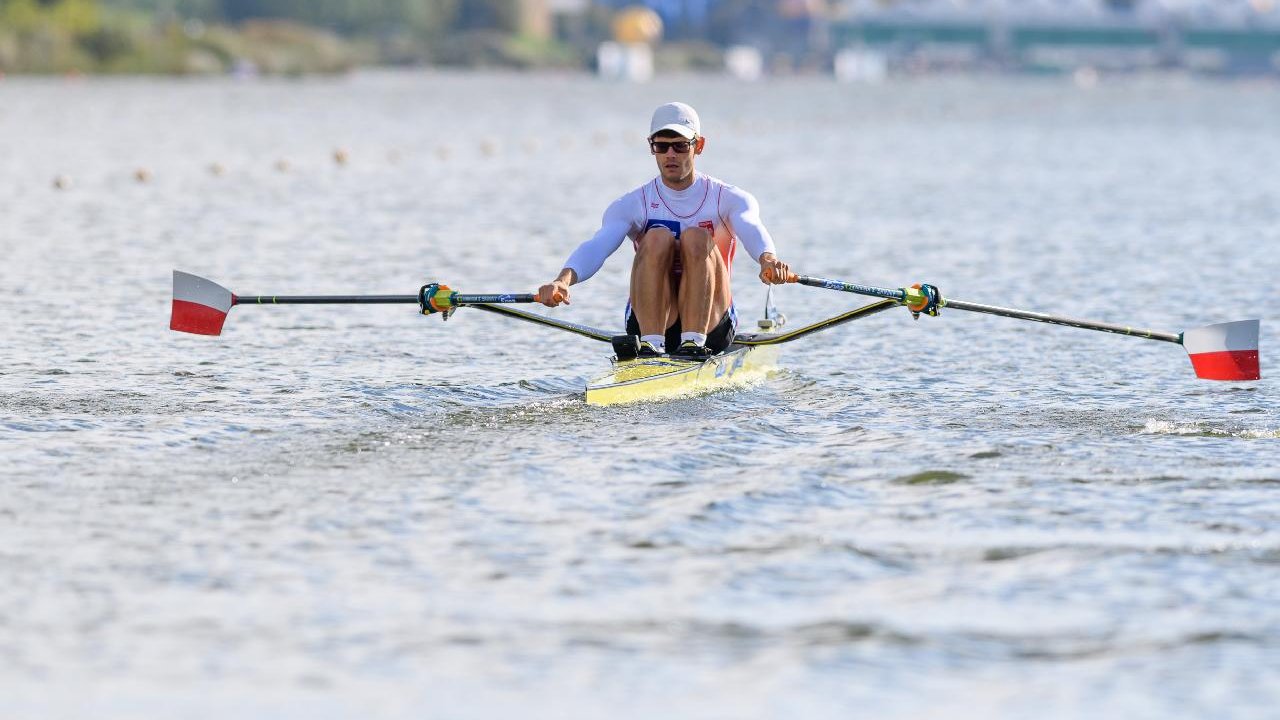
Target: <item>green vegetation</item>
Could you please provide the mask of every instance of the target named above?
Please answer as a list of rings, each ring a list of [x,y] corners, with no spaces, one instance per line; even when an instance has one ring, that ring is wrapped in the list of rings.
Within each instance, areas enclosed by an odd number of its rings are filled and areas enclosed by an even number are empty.
[[[335,73],[368,63],[477,65],[511,67],[580,66],[586,61],[583,53],[551,40],[524,35],[519,0],[147,0],[0,0],[0,73],[127,73],[214,74],[241,69],[273,74]]]
[[[358,58],[352,44],[325,30],[283,20],[248,21],[236,27],[168,13],[153,13],[92,0],[0,0],[0,71],[15,73],[223,73],[239,65],[270,73],[340,72],[350,68]]]

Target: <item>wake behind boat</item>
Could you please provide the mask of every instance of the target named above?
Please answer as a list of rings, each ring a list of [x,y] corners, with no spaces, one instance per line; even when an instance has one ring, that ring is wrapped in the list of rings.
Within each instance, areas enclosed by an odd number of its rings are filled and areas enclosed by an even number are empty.
[[[1177,334],[943,298],[937,288],[929,285],[890,289],[792,274],[787,282],[881,298],[877,301],[793,330],[783,331],[781,317],[768,301],[760,333],[738,333],[725,351],[699,361],[669,357],[636,357],[639,338],[524,311],[510,305],[536,302],[533,293],[463,294],[437,283],[429,283],[411,295],[343,295],[311,296],[237,295],[211,280],[174,270],[171,330],[204,335],[220,336],[230,310],[237,305],[338,304],[416,304],[423,315],[439,314],[446,319],[460,307],[470,307],[612,344],[615,352],[609,371],[591,380],[585,389],[585,402],[595,405],[612,405],[672,398],[751,383],[765,377],[778,366],[779,345],[896,307],[905,306],[917,319],[922,314],[934,316],[946,308],[1118,334],[1181,345],[1188,352],[1197,378],[1240,381],[1260,379],[1258,319],[1214,324]]]

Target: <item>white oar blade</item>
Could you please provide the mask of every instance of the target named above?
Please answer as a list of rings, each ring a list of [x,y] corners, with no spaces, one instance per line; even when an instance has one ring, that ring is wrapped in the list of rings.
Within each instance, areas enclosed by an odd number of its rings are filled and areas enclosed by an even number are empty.
[[[1231,381],[1260,380],[1259,339],[1260,321],[1255,319],[1216,324],[1185,331],[1183,335],[1182,343],[1189,355],[1198,378]]]
[[[227,289],[205,278],[173,270],[173,294],[170,329],[175,331],[214,336],[220,335],[227,315],[235,302],[235,296]]]

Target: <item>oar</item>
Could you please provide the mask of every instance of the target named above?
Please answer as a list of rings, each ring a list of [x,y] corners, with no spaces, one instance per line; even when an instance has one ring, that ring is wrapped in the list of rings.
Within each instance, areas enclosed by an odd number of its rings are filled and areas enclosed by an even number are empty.
[[[1177,333],[1162,332],[1123,325],[1086,320],[952,299],[944,299],[936,288],[927,285],[909,288],[889,289],[809,276],[791,275],[787,281],[809,286],[893,300],[905,305],[914,312],[935,315],[941,308],[946,308],[1080,328],[1178,344],[1188,352],[1196,375],[1203,379],[1240,381],[1260,379],[1259,342],[1260,321],[1255,319],[1214,324]]]
[[[341,295],[307,296],[239,295],[210,280],[184,272],[173,270],[173,296],[170,329],[177,331],[206,335],[220,335],[227,316],[232,307],[239,305],[330,304],[418,304],[423,314],[443,313],[446,318],[456,307],[472,305],[520,303],[535,302],[534,294],[460,294],[440,284],[427,284],[415,295]]]

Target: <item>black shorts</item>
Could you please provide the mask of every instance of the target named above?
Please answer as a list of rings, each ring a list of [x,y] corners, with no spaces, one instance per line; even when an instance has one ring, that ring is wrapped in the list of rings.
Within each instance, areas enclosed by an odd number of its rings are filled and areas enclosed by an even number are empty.
[[[733,341],[736,334],[737,321],[735,308],[731,305],[729,309],[725,312],[720,321],[707,335],[706,346],[714,352],[723,352]],[[679,317],[665,332],[665,345],[669,353],[679,347],[682,330]],[[638,322],[629,304],[627,309],[626,330],[628,334],[637,336],[641,334]]]

